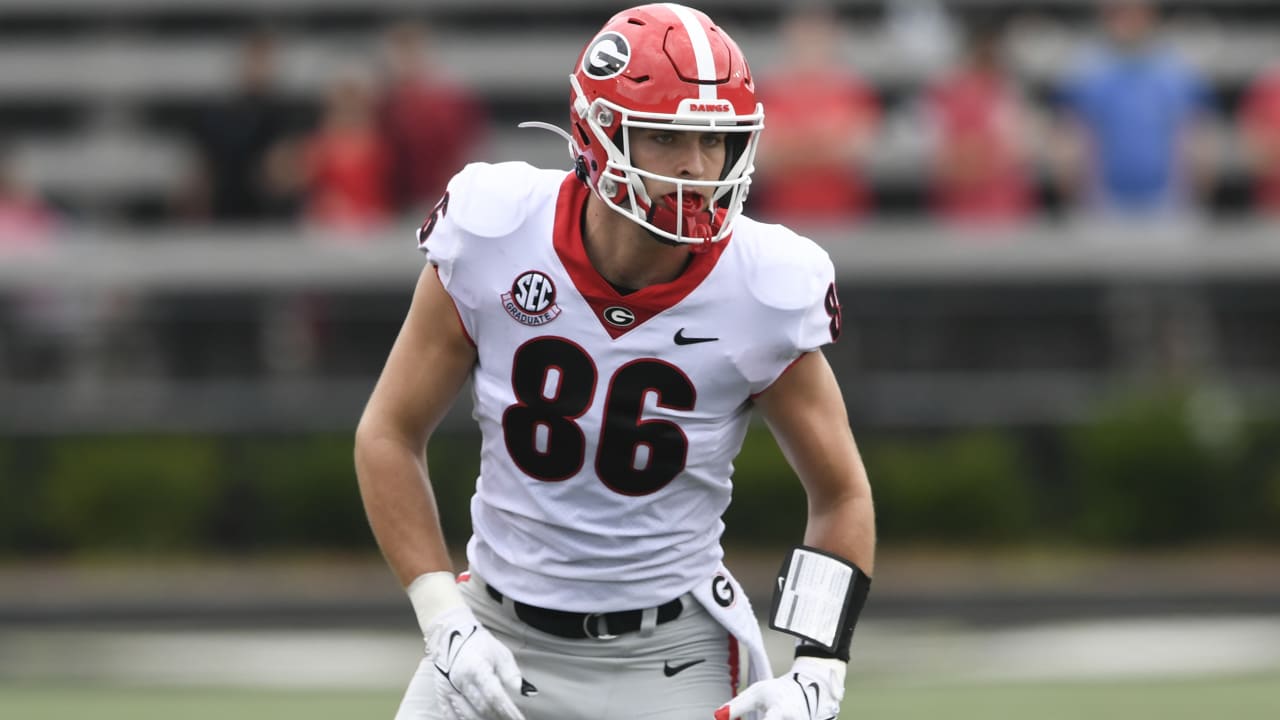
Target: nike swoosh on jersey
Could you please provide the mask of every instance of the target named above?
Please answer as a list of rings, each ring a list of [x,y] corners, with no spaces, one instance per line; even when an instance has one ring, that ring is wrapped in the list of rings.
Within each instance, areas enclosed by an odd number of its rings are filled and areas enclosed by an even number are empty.
[[[689,668],[702,663],[705,662],[705,658],[696,660],[677,665],[671,665],[669,661],[664,662],[664,666],[663,671],[665,676],[671,677]]]
[[[674,342],[678,345],[686,345],[710,342],[720,340],[716,337],[686,337],[684,334],[684,328],[680,328],[674,335]]]

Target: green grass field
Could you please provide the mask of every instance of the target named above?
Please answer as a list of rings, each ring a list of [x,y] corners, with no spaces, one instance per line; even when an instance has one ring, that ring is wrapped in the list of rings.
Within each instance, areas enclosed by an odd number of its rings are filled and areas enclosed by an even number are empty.
[[[846,696],[843,720],[1024,720],[1201,720],[1224,717],[1233,720],[1274,720],[1280,717],[1280,675],[1155,681],[1073,682],[1031,684],[887,686],[854,683]],[[7,720],[62,720],[66,718],[91,718],[95,720],[332,720],[392,718],[398,698],[396,691],[330,691],[131,689],[109,687],[91,688],[50,685],[0,685],[0,718]]]

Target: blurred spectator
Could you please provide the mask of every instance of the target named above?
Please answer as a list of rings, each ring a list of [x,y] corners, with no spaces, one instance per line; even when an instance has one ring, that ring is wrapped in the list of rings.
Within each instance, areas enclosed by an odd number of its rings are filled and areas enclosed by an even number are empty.
[[[941,0],[885,0],[884,4],[886,40],[894,44],[895,54],[902,62],[908,62],[920,69],[939,69],[954,61],[958,50],[958,41],[956,24]]]
[[[274,153],[272,174],[280,178],[281,185],[299,188],[304,195],[303,220],[311,228],[325,231],[327,238],[359,242],[371,237],[394,218],[390,179],[393,157],[390,145],[383,136],[377,118],[377,102],[374,82],[362,70],[353,68],[342,73],[329,88],[318,127],[309,136],[282,146]],[[267,371],[280,374],[304,374],[316,371],[320,348],[332,322],[332,311],[324,294],[300,293],[271,303],[260,338],[268,344]]]
[[[1150,3],[1137,0],[1105,2],[1100,11],[1107,42],[1090,50],[1061,90],[1068,123],[1063,130],[1059,156],[1064,194],[1102,215],[1139,218],[1174,217],[1196,208],[1198,200],[1211,190],[1214,159],[1207,120],[1212,103],[1211,92],[1202,77],[1175,50],[1154,39],[1158,13]]]
[[[269,154],[288,132],[287,116],[282,101],[275,92],[275,40],[269,33],[259,32],[246,37],[241,48],[239,84],[234,95],[202,116],[194,129],[201,162],[201,171],[183,200],[184,214],[190,217],[219,221],[250,222],[289,217],[295,209],[293,199],[273,185],[267,165]]]
[[[319,127],[301,145],[301,181],[305,189],[304,217],[309,224],[339,230],[371,230],[388,222],[393,211],[388,179],[392,161],[389,146],[384,140],[377,122],[375,91],[372,81],[362,73],[354,70],[343,74],[330,88]]]
[[[276,39],[270,32],[258,31],[245,36],[240,47],[238,85],[233,95],[206,112],[195,125],[194,133],[201,160],[200,171],[182,200],[181,212],[189,218],[229,223],[252,223],[293,218],[297,210],[297,194],[281,180],[276,159],[292,128],[283,100],[276,90]],[[258,301],[246,296],[223,292],[182,292],[159,294],[150,298],[156,335],[153,342],[160,359],[155,361],[168,373],[181,379],[253,373],[259,354]]]
[[[488,116],[480,101],[465,88],[448,80],[428,50],[425,29],[413,24],[403,24],[392,28],[387,35],[388,74],[386,91],[380,107],[380,122],[391,151],[390,186],[395,209],[404,214],[423,215],[441,196],[449,179],[473,157],[479,144],[487,133]]]
[[[72,305],[55,293],[41,289],[0,294],[0,376],[7,375],[38,377],[57,370],[65,361],[63,338],[74,318]],[[58,218],[53,208],[39,194],[20,179],[8,150],[0,146],[0,263],[6,254],[38,248],[53,243],[58,226]]]
[[[1009,224],[1024,220],[1034,211],[1035,193],[1030,167],[1031,112],[1003,58],[1001,28],[993,22],[975,23],[971,29],[965,58],[957,68],[931,85],[925,94],[925,105],[933,143],[932,192],[935,211],[945,220],[966,225]]]
[[[861,216],[869,209],[871,198],[860,168],[866,157],[881,114],[877,97],[840,57],[841,25],[835,13],[825,4],[807,2],[793,7],[780,25],[783,65],[759,79],[758,86],[769,129],[760,145],[756,159],[757,172],[751,198],[753,216],[795,224],[847,221]]]
[[[0,254],[15,248],[44,244],[50,240],[56,228],[56,215],[51,206],[36,192],[21,182],[6,149],[0,147]]]
[[[1262,212],[1274,217],[1280,217],[1280,63],[1270,70],[1260,75],[1248,90],[1241,109],[1240,120],[1249,165],[1257,180],[1255,197],[1257,206]]]

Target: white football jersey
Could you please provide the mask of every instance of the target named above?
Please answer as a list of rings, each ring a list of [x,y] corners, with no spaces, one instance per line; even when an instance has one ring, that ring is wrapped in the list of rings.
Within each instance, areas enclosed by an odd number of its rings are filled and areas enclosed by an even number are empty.
[[[580,224],[589,190],[571,174],[514,163],[464,167],[419,235],[421,247],[437,271],[479,356],[473,372],[474,414],[483,434],[481,468],[471,505],[473,536],[466,551],[472,568],[508,596],[534,605],[572,611],[598,612],[656,606],[686,592],[713,573],[721,558],[722,515],[731,500],[733,464],[747,429],[753,395],[762,392],[802,354],[832,341],[841,329],[830,258],[816,244],[782,227],[738,218],[732,236],[695,255],[676,280],[622,295],[598,274],[585,255]]]

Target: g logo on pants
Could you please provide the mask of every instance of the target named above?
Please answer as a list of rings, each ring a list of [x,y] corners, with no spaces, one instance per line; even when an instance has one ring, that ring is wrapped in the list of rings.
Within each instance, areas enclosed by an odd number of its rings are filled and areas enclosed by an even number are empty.
[[[712,596],[717,604],[724,608],[732,607],[736,600],[736,592],[731,582],[728,577],[721,573],[717,573],[713,578],[711,582],[712,586]]]

